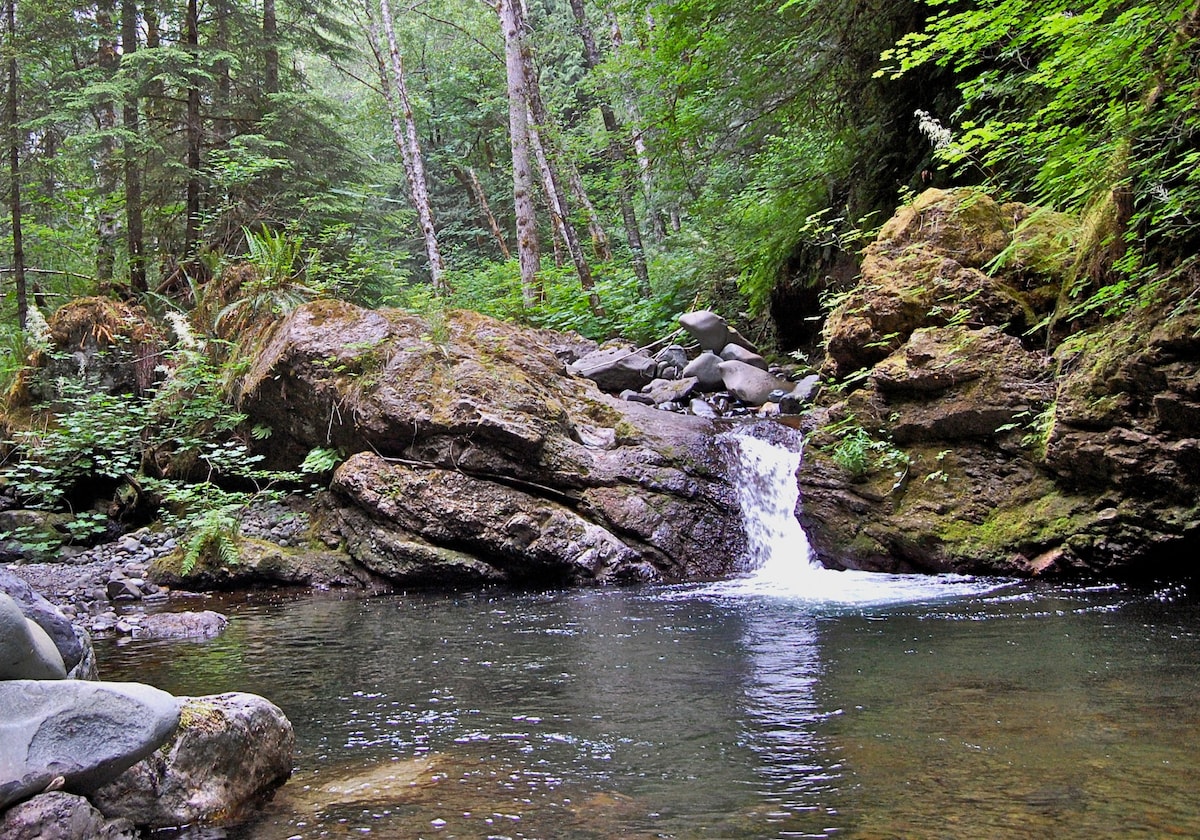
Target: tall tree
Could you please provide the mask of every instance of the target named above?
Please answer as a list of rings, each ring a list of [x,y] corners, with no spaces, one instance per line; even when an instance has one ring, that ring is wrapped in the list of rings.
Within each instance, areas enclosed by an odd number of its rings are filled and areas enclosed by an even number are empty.
[[[118,62],[114,0],[98,0],[96,7],[97,46],[96,63],[100,73],[98,100],[95,105],[98,139],[97,167],[99,200],[96,224],[96,279],[102,292],[111,291],[114,280],[117,246],[120,239],[117,198],[119,175],[115,82]]]
[[[413,204],[417,212],[428,260],[431,282],[438,293],[448,292],[445,276],[445,266],[438,241],[428,186],[424,156],[421,149],[411,100],[409,95],[402,55],[398,43],[389,0],[381,0],[380,5],[382,22],[386,35],[390,60],[391,78],[385,72],[381,74],[385,99],[389,108],[395,142],[401,154]]]
[[[203,148],[203,126],[201,110],[201,92],[199,9],[199,0],[187,0],[185,22],[185,45],[190,61],[187,77],[186,110],[184,121],[184,131],[186,139],[186,156],[185,163],[187,175],[185,207],[185,228],[183,256],[187,261],[195,257],[198,245],[201,210],[201,168]]]
[[[10,186],[10,217],[12,228],[13,250],[13,270],[16,293],[18,329],[26,329],[28,315],[28,303],[23,238],[20,160],[21,156],[21,139],[18,104],[19,98],[19,67],[16,48],[16,0],[6,0],[5,14],[6,20],[6,39],[8,47],[6,113]]]
[[[144,239],[144,211],[142,193],[142,163],[140,154],[141,128],[139,93],[137,84],[129,84],[124,96],[122,115],[124,134],[125,225],[131,292],[138,294],[147,291]],[[137,1],[133,0],[121,0],[121,39],[123,64],[139,49]]]
[[[618,171],[618,201],[628,244],[634,267],[643,295],[648,296],[650,292],[648,268],[633,200],[634,191],[632,182],[633,174],[628,165],[628,152],[619,122],[611,104],[602,98],[598,103],[603,123],[609,139],[608,152],[611,161]],[[582,0],[569,0],[583,45],[585,65],[593,73],[599,66],[602,59]]]
[[[534,177],[530,162],[531,144],[530,138],[528,81],[525,70],[525,56],[528,50],[520,0],[497,0],[495,7],[499,17],[504,39],[513,184],[514,210],[516,219],[517,247],[521,278],[522,295],[526,306],[533,306],[541,297],[541,287],[537,275],[540,270],[540,252],[534,196]]]

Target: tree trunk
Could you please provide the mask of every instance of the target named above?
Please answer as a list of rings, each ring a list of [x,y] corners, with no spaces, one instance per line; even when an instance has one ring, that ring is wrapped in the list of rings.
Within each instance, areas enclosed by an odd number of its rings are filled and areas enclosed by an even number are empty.
[[[605,313],[598,296],[594,291],[594,282],[589,265],[579,243],[578,235],[568,214],[562,183],[553,155],[547,155],[545,159],[547,164],[546,187],[548,200],[552,209],[557,205],[562,223],[560,229],[568,249],[582,288],[589,293],[589,306],[595,315],[602,317]],[[547,130],[552,124],[540,93],[540,89],[531,51],[523,35],[525,25],[519,6],[512,5],[517,31],[522,33],[519,44],[520,72],[524,79],[528,115],[537,133],[544,141],[548,141]],[[503,6],[506,0],[501,0]]]
[[[496,218],[491,209],[482,185],[474,168],[459,166],[454,168],[460,179],[472,195],[484,219],[487,223],[492,236],[505,260],[511,259],[510,250]]]
[[[17,327],[22,330],[26,330],[28,318],[28,301],[23,244],[20,171],[21,137],[18,124],[19,70],[16,49],[16,0],[6,0],[6,31],[9,52],[6,112],[8,133],[10,180],[10,214],[13,243],[13,265],[17,310]]]
[[[642,184],[643,196],[646,205],[651,236],[655,242],[662,243],[666,237],[666,226],[661,209],[656,201],[649,153],[643,132],[639,130],[631,132],[638,173]],[[612,44],[619,48],[623,43],[623,37],[616,17],[610,14],[609,19]],[[635,100],[627,94],[626,105],[635,123],[639,122]]]
[[[198,0],[188,0],[185,27],[185,44],[193,66],[189,67],[185,120],[187,181],[185,207],[186,220],[183,252],[185,259],[189,260],[194,257],[197,249],[201,204],[201,175],[202,135],[201,100],[199,64],[199,37]]]
[[[122,121],[126,134],[124,149],[126,235],[131,291],[135,294],[144,293],[147,289],[144,243],[144,218],[142,194],[142,162],[138,147],[141,136],[141,130],[138,93],[134,89],[126,93],[123,105]],[[122,0],[122,30],[121,39],[123,56],[129,56],[138,50],[138,25],[136,0]]]
[[[262,32],[264,43],[264,59],[263,92],[269,96],[279,93],[279,65],[278,30],[276,8],[276,0],[263,0]]]
[[[540,269],[540,250],[538,240],[532,168],[530,164],[530,147],[527,82],[522,54],[527,50],[519,0],[497,0],[496,7],[504,37],[511,151],[512,159],[514,206],[523,300],[527,307],[531,307],[541,299],[542,291],[537,274]]]
[[[117,244],[120,239],[117,204],[119,177],[116,106],[116,98],[106,95],[96,108],[97,127],[100,135],[97,164],[99,203],[96,222],[97,249],[96,254],[96,281],[102,295],[113,292]],[[96,61],[105,81],[112,82],[117,72],[118,58],[116,46],[115,0],[100,0],[96,6],[96,22],[98,33]]]
[[[628,164],[628,152],[622,138],[621,128],[613,108],[608,102],[601,100],[599,104],[602,120],[609,138],[608,155],[618,174],[618,201],[630,251],[641,294],[645,297],[650,296],[649,275],[640,231],[633,202],[633,190],[632,176]],[[600,65],[600,54],[582,0],[569,0],[572,8],[584,47],[585,65],[593,72]]]
[[[445,266],[438,242],[423,157],[404,71],[403,60],[396,37],[389,0],[380,0],[381,14],[389,49],[392,77],[390,86],[385,80],[384,91],[392,121],[394,139],[402,154],[413,204],[417,212],[427,254],[432,285],[439,295],[449,293],[445,277]],[[402,114],[403,126],[399,118],[398,111]]]

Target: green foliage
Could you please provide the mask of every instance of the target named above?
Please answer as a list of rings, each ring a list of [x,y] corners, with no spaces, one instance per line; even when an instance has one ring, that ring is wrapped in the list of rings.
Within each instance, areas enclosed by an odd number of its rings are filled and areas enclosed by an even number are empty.
[[[889,440],[875,438],[852,417],[848,418],[821,431],[833,437],[833,442],[828,447],[829,455],[836,464],[850,474],[852,480],[859,481],[878,470],[893,471],[897,487],[903,481],[908,469],[909,459],[906,453],[899,449]]]
[[[1117,273],[1081,299],[1077,312],[1107,311],[1155,299],[1144,287],[1154,275],[1195,266],[1200,227],[1194,208],[1200,205],[1200,153],[1194,149],[1200,133],[1200,79],[1194,71],[1200,47],[1196,5],[1188,0],[1154,3],[1131,0],[1090,0],[1084,3],[1003,0],[969,7],[944,5],[922,32],[910,34],[884,54],[893,78],[934,64],[959,74],[963,107],[954,116],[960,131],[938,154],[953,168],[972,161],[992,175],[990,186],[1073,212],[1100,207],[1112,226],[1101,230],[1080,265],[1101,278],[1110,267]]]
[[[343,459],[340,453],[335,449],[320,447],[314,447],[306,456],[298,468],[300,473],[308,475],[320,475],[331,473]]]

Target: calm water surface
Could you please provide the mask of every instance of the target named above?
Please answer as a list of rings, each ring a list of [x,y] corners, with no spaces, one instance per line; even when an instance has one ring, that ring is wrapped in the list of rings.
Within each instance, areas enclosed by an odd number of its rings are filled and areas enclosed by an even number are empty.
[[[1141,593],[986,583],[955,585],[875,578],[866,590],[850,576],[839,578],[854,595],[840,600],[735,584],[540,593],[419,594],[363,600],[317,599],[206,604],[232,615],[227,633],[212,642],[99,644],[103,677],[144,680],[181,695],[250,690],[282,706],[297,729],[297,774],[254,819],[228,829],[229,838],[585,838],[1200,837],[1200,615],[1197,601],[1180,590]]]

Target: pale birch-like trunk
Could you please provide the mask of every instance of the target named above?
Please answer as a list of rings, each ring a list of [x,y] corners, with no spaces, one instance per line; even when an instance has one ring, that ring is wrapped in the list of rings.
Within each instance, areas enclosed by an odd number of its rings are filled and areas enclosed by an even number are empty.
[[[427,255],[432,286],[441,295],[449,292],[445,276],[445,265],[438,243],[423,154],[421,149],[403,64],[403,57],[396,37],[391,9],[388,0],[380,0],[381,15],[389,50],[391,73],[391,84],[384,84],[385,96],[391,117],[394,139],[401,152],[413,204],[417,212]]]
[[[517,0],[497,0],[496,7],[504,38],[513,180],[514,208],[523,299],[526,306],[532,306],[540,299],[542,292],[537,274],[540,269],[540,252],[537,231],[533,173],[530,161],[530,139],[528,109],[528,84],[524,66],[523,55],[527,50],[521,9]]]
[[[18,329],[25,330],[28,322],[28,298],[23,241],[20,164],[21,136],[18,119],[19,81],[19,67],[15,45],[16,31],[15,0],[7,0],[5,11],[7,36],[9,52],[6,106],[5,112],[8,132],[8,148],[10,184],[9,203],[13,245],[13,269],[16,297]]]
[[[114,285],[117,246],[120,239],[117,196],[119,184],[118,143],[116,137],[117,118],[115,97],[107,95],[97,104],[95,111],[100,139],[96,164],[100,199],[96,222],[97,249],[96,254],[96,282],[102,294],[111,294]],[[116,42],[115,6],[113,0],[101,0],[96,6],[96,23],[98,34],[96,61],[106,82],[111,82],[116,75],[118,63]]]

